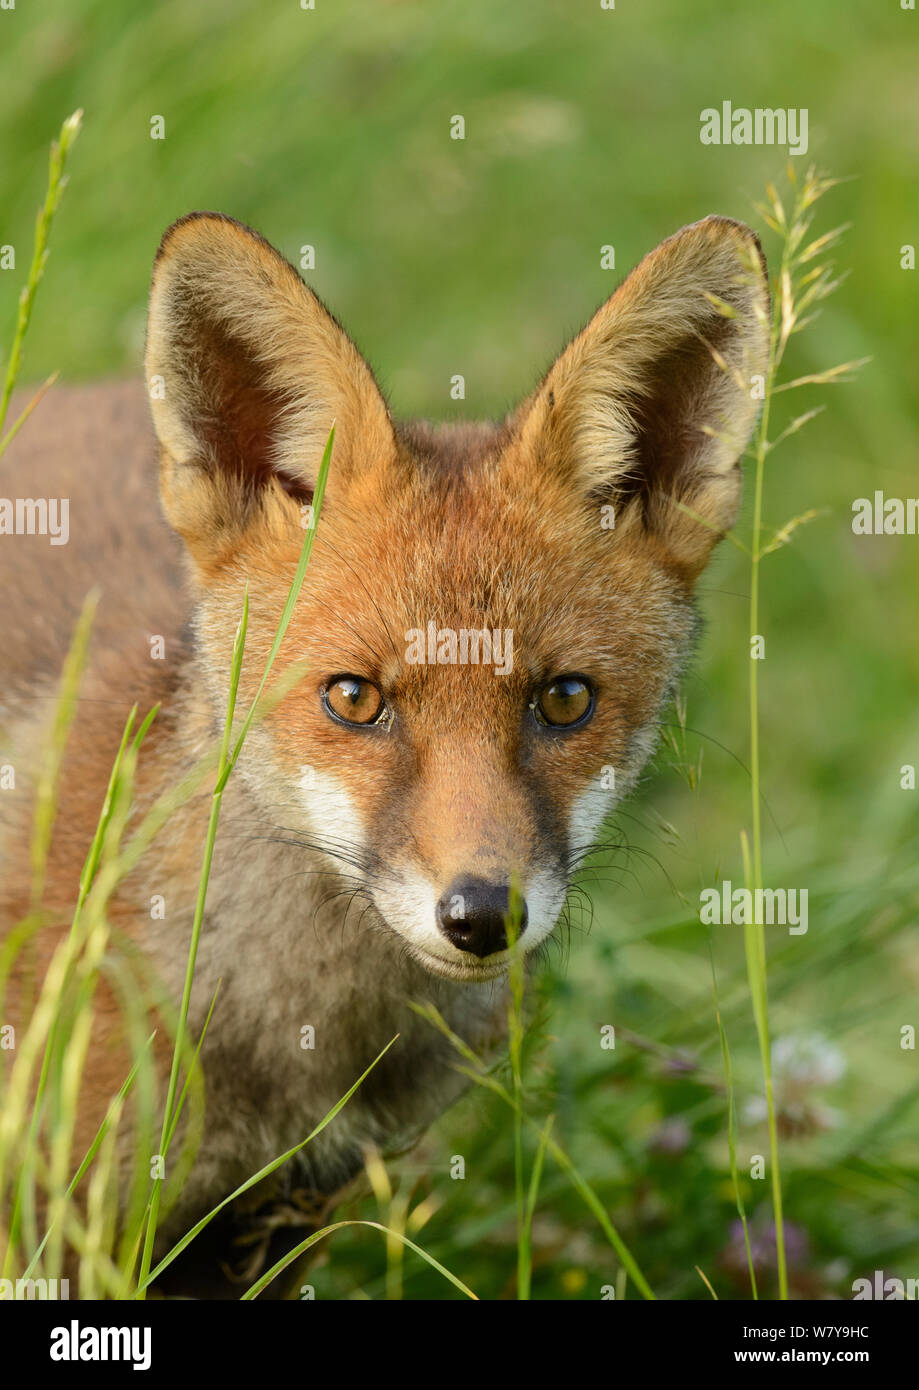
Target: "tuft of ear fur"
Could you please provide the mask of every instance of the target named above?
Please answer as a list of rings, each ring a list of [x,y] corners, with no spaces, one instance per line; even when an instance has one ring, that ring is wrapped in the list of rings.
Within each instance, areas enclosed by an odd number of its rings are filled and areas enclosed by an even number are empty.
[[[614,505],[616,531],[640,527],[657,538],[671,563],[692,580],[705,564],[715,539],[735,521],[741,493],[740,459],[752,432],[759,406],[754,378],[766,372],[769,336],[769,291],[764,258],[756,234],[740,223],[714,215],[681,230],[645,257],[559,358],[517,416],[521,440],[545,467],[568,470],[586,498]],[[703,519],[694,521],[682,506]]]
[[[166,513],[199,564],[214,563],[231,550],[255,511],[291,515],[297,504],[311,496],[329,429],[336,422],[334,473],[347,475],[358,449],[372,458],[393,449],[393,429],[386,404],[362,355],[291,265],[257,233],[220,213],[193,213],[174,224],[163,237],[154,265],[148,317],[145,367],[156,432],[161,446],[161,490]]]

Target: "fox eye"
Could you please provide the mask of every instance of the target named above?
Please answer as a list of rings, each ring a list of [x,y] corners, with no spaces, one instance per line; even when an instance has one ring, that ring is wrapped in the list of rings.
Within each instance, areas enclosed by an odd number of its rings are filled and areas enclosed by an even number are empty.
[[[380,690],[370,680],[350,675],[342,675],[329,682],[323,697],[323,702],[328,712],[337,719],[350,724],[367,725],[375,723],[384,712],[385,707]]]
[[[538,693],[533,705],[534,711],[541,722],[552,727],[570,727],[585,721],[592,713],[595,701],[593,689],[586,679],[577,675],[564,675],[555,678],[544,686]]]

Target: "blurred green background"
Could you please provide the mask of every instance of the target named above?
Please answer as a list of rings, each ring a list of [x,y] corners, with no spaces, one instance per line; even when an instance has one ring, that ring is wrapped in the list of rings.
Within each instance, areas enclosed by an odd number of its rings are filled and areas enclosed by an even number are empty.
[[[48,143],[74,107],[86,111],[24,360],[29,381],[59,369],[68,380],[139,372],[149,269],[162,231],[190,209],[219,209],[255,226],[298,264],[302,245],[316,247],[310,281],[364,349],[398,415],[499,415],[530,387],[555,353],[645,252],[681,225],[714,211],[761,225],[752,205],[787,162],[781,149],[701,145],[699,111],[716,105],[808,108],[810,151],[793,163],[850,178],[820,204],[818,230],[852,222],[835,260],[848,277],[815,324],[791,343],[786,377],[870,355],[856,382],[780,396],[774,435],[789,416],[825,403],[827,410],[769,458],[765,518],[770,527],[813,507],[822,515],[764,563],[762,710],[767,883],[810,889],[810,932],[801,938],[767,927],[787,1203],[794,1290],[851,1297],[851,1279],[876,1268],[919,1277],[919,1061],[899,1046],[901,1027],[919,1024],[917,792],[900,789],[900,765],[919,762],[918,537],[853,537],[850,521],[854,497],[915,494],[917,273],[900,268],[901,246],[919,242],[919,123],[914,112],[918,16],[892,1],[774,0],[768,7],[682,0],[600,3],[378,0],[333,5],[202,0],[195,4],[48,0],[0,12],[0,244],[16,246],[17,270],[0,272],[0,332],[8,343],[44,184]],[[539,987],[550,1009],[531,1075],[533,1113],[555,1112],[558,1134],[599,1190],[660,1296],[707,1297],[697,1263],[723,1297],[747,1297],[727,1164],[725,1104],[706,929],[697,923],[698,888],[741,875],[738,831],[749,824],[746,560],[726,545],[700,585],[706,632],[685,692],[687,725],[609,832],[623,844],[584,876],[595,919],[574,904],[569,946],[555,956]],[[476,1094],[392,1172],[438,1207],[419,1238],[485,1298],[513,1292],[514,1232],[511,1133],[499,1106]],[[535,1229],[535,1297],[597,1298],[618,1267],[591,1217],[550,1167]],[[755,1103],[761,1086],[739,929],[715,928],[711,942],[738,1085],[741,1167],[768,1148]],[[339,1234],[313,1276],[319,1296],[382,1296],[383,1251],[373,1236]],[[744,1193],[761,1243],[761,1277],[771,1291],[767,1181],[747,1180]],[[450,1297],[447,1286],[408,1258],[405,1296]],[[621,1030],[615,1052],[600,1049],[601,1025]],[[466,1181],[449,1179],[449,1157],[466,1157]],[[466,377],[466,401],[450,401],[453,374]],[[465,141],[448,138],[453,115],[465,117]],[[600,268],[605,244],[615,246],[616,271]],[[164,117],[166,139],[150,139],[152,117]]]

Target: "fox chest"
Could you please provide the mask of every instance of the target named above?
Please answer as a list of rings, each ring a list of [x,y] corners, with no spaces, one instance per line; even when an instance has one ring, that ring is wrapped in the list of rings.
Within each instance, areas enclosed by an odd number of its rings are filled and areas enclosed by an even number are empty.
[[[299,1168],[320,1191],[335,1191],[362,1166],[364,1149],[397,1150],[410,1146],[464,1088],[453,1046],[412,1005],[432,1005],[472,1047],[486,1046],[499,1031],[505,1003],[500,985],[458,985],[431,977],[407,957],[403,944],[358,906],[322,906],[329,893],[303,886],[304,876],[284,853],[273,855],[258,882],[273,885],[262,894],[245,889],[245,877],[234,872],[231,888],[216,865],[197,957],[190,1021],[193,1037],[198,1035],[216,991],[217,1000],[202,1051],[206,1098],[204,1141],[197,1166],[206,1185],[216,1187],[238,1181],[306,1138],[360,1079],[360,1085],[334,1119],[298,1155]],[[192,920],[188,919],[156,934],[154,955],[175,999],[179,999]]]

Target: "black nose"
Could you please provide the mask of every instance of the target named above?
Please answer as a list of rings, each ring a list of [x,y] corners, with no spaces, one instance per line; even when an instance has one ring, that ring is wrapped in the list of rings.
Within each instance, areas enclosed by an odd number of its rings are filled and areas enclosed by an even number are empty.
[[[470,877],[457,880],[438,902],[436,911],[440,929],[451,943],[460,950],[482,958],[505,949],[507,945],[505,920],[510,904],[510,891],[507,885],[493,884],[480,879]],[[527,921],[526,903],[518,898],[519,935],[523,934]]]

